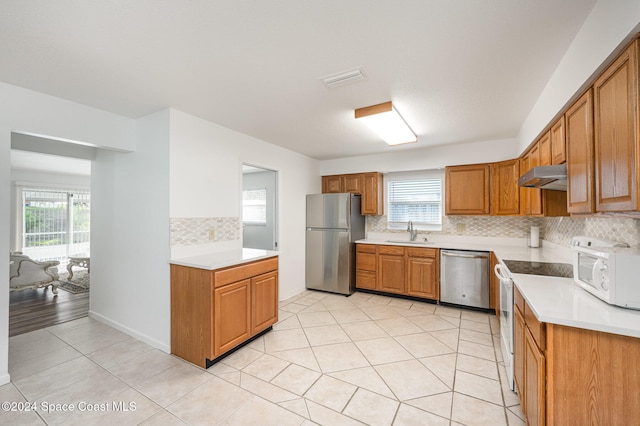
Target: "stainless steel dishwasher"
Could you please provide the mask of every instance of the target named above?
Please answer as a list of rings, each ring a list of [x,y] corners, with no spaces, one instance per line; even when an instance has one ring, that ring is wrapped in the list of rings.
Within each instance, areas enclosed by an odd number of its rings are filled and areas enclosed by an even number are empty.
[[[490,289],[489,252],[453,250],[441,249],[440,301],[465,306],[489,309]]]

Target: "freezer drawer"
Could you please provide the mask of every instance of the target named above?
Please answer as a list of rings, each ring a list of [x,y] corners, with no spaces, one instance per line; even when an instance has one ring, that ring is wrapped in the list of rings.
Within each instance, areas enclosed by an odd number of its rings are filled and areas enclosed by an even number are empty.
[[[441,267],[440,300],[444,302],[473,307],[489,309],[490,295],[489,252],[482,252],[451,250],[441,250]]]
[[[355,291],[355,245],[349,241],[349,231],[336,229],[320,229],[308,228],[306,232],[306,288],[348,295]]]

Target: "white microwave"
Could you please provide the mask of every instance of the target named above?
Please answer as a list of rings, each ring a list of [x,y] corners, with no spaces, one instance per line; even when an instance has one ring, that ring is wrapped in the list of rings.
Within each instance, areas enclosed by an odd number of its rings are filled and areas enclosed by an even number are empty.
[[[636,249],[616,247],[589,247],[573,246],[573,269],[575,282],[584,289],[609,304],[632,309],[640,309],[640,251]]]

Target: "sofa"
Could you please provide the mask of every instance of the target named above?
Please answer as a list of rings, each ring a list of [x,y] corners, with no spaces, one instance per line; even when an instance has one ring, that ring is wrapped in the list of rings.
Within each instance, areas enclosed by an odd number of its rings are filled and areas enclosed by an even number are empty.
[[[26,289],[34,289],[51,286],[52,291],[54,295],[58,295],[58,269],[59,261],[36,261],[23,254],[18,252],[10,253],[10,292]]]

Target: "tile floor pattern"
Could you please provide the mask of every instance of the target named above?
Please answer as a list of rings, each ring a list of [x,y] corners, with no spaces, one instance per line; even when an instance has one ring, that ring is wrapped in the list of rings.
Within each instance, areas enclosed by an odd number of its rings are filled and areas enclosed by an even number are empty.
[[[516,395],[505,386],[505,372],[499,347],[499,326],[495,316],[477,312],[363,293],[348,297],[318,292],[306,291],[280,304],[280,320],[271,331],[208,369],[204,370],[149,346],[90,318],[85,318],[10,338],[9,349],[9,368],[13,382],[0,387],[0,401],[28,402],[36,407],[36,412],[0,411],[0,424],[23,425],[97,425],[101,424],[136,425],[290,425],[524,425]],[[73,404],[75,411],[53,411],[64,407],[54,404]]]

